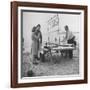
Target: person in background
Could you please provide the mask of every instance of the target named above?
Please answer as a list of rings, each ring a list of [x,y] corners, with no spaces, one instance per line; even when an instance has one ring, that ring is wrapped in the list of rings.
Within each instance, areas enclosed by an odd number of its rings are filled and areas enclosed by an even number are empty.
[[[68,44],[74,44],[72,45],[76,46],[75,36],[73,34],[69,29],[68,25],[67,25],[63,28],[65,28],[66,34],[66,35],[63,41],[67,41]],[[73,56],[73,50],[68,50],[68,53],[67,54],[69,54],[69,58],[71,58],[72,60]],[[68,55],[66,55],[66,56],[67,56]]]

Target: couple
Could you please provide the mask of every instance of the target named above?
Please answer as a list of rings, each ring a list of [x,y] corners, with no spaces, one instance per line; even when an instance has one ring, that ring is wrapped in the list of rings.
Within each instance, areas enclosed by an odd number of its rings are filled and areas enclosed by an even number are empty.
[[[32,56],[33,64],[38,64],[37,61],[38,60],[40,59],[40,50],[42,43],[42,34],[40,30],[41,29],[41,25],[39,23],[38,25],[33,27],[32,32],[32,50],[31,48],[32,52]]]

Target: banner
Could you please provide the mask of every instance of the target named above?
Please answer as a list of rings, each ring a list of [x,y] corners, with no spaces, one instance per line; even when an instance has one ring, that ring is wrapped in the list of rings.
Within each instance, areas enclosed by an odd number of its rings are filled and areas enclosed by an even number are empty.
[[[48,20],[48,30],[52,29],[57,26],[59,26],[59,17],[57,13],[56,15],[55,15]]]

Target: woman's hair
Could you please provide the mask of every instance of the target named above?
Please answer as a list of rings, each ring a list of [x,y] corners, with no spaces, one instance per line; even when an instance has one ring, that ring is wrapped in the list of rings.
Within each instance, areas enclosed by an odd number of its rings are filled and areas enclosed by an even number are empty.
[[[35,26],[32,28],[32,32],[35,32],[36,27]]]
[[[41,25],[39,24],[35,27],[41,27]]]

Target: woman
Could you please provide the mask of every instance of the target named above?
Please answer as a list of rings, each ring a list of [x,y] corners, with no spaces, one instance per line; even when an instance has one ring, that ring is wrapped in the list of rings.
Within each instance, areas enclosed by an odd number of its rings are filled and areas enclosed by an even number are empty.
[[[39,35],[37,35],[37,32],[36,27],[33,27],[32,32],[32,47],[31,51],[32,49],[32,54],[33,64],[39,64],[37,63],[38,55],[38,48],[39,50],[38,45]]]
[[[38,60],[40,60],[40,54],[42,43],[42,34],[40,30],[41,29],[41,25],[39,23],[36,27],[36,32],[37,30],[36,34],[38,35]]]

